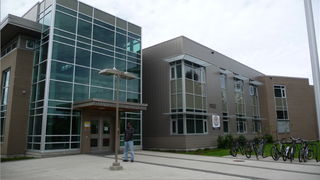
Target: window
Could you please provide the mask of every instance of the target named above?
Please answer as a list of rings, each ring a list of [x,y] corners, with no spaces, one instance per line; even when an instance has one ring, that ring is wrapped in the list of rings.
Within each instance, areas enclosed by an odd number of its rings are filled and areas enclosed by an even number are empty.
[[[225,74],[221,74],[220,76],[221,86],[221,91],[222,105],[222,109],[223,113],[228,113],[228,106],[227,99],[226,84],[226,76]]]
[[[247,132],[246,123],[246,119],[242,119],[244,118],[239,115],[237,115],[237,132],[240,133],[245,133]]]
[[[235,100],[236,109],[237,123],[237,132],[240,133],[245,133],[247,132],[245,114],[245,104],[244,97],[243,84],[243,80],[242,80],[235,78],[234,77],[234,82]]]
[[[256,133],[260,132],[261,134],[261,121],[259,120],[253,120],[252,122],[253,128],[253,132]]]
[[[201,115],[186,115],[185,117],[178,115],[171,115],[171,134],[203,134],[207,133],[207,117],[202,115],[201,113],[206,113],[206,95],[205,72],[205,68],[195,63],[190,62],[185,60],[178,60],[170,63],[170,76],[171,108],[171,112],[184,112],[182,111],[199,113]],[[184,125],[186,128],[186,132],[184,132]],[[183,87],[182,85],[186,85]]]
[[[261,132],[261,121],[256,119],[260,118],[259,101],[258,94],[258,90],[256,85],[251,84],[249,87],[250,93],[251,102],[251,106],[252,118],[253,118],[252,123],[253,132],[256,133]]]
[[[10,69],[3,72],[3,77],[2,92],[1,105],[5,105],[7,104],[9,89],[10,73]]]
[[[244,98],[243,85],[243,81],[235,78],[234,81],[235,100],[236,104],[236,114],[243,115],[245,115],[245,105]]]
[[[171,67],[171,79],[175,79],[175,67]]]
[[[26,48],[28,49],[32,49],[33,50],[35,45],[34,42],[35,41],[27,40],[26,41]]]
[[[207,118],[206,116],[198,115],[186,115],[187,135],[188,134],[203,134],[207,132],[206,126],[207,124]]]
[[[0,128],[0,142],[3,143],[4,137],[5,125],[6,117],[7,105],[9,89],[10,73],[10,69],[3,71],[2,89],[1,103],[0,114],[1,125]]]
[[[225,134],[228,134],[229,132],[229,118],[225,117],[228,115],[227,113],[223,113],[223,129]]]
[[[274,85],[274,89],[275,103],[277,120],[278,130],[279,133],[290,132],[290,123],[288,111],[286,93],[286,87],[283,85]]]

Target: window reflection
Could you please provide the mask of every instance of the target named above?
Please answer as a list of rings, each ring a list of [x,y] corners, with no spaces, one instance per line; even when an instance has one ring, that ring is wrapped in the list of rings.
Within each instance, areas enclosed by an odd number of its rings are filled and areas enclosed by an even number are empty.
[[[74,33],[75,33],[76,27],[76,18],[69,16],[60,12],[56,11],[55,16],[55,27],[60,29]]]
[[[132,38],[128,37],[127,50],[130,51],[140,54],[141,52],[141,45],[140,41],[136,40]]]
[[[73,80],[73,72],[74,70],[73,65],[69,64],[61,63],[60,62],[52,61],[51,68],[51,79],[61,80],[66,81],[72,82]]]
[[[91,38],[92,30],[92,24],[81,20],[78,20],[78,34],[88,38]]]
[[[51,81],[50,83],[49,98],[52,99],[58,100],[71,101],[72,99],[72,84],[68,83],[59,82],[55,81]]]
[[[114,58],[112,57],[99,54],[95,53],[92,53],[92,68],[102,69],[111,68],[111,70],[114,66]]]
[[[129,72],[135,75],[139,78],[141,77],[141,67],[140,65],[128,62],[127,64],[128,66],[127,72]]]
[[[126,36],[118,33],[116,33],[116,46],[124,49],[126,48]]]
[[[113,31],[107,29],[94,25],[93,32],[93,39],[109,44],[114,45],[114,36],[115,36]]]
[[[89,68],[90,64],[90,51],[88,51],[81,49],[77,48],[76,57],[76,64],[81,65],[88,66]]]
[[[74,52],[75,48],[71,46],[66,45],[54,42],[53,45],[52,54],[52,58],[58,60],[73,63],[74,61]]]

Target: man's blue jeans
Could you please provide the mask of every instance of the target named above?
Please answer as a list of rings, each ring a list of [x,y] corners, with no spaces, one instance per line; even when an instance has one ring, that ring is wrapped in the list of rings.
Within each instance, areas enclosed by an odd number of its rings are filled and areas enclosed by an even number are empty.
[[[125,144],[124,148],[124,152],[125,160],[128,160],[128,148],[130,148],[131,154],[131,160],[134,160],[134,152],[133,141],[127,141],[129,142],[124,142]]]

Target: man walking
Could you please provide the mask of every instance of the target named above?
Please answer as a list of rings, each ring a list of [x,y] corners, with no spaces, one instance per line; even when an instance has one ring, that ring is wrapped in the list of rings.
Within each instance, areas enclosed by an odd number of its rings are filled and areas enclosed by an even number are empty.
[[[124,150],[125,160],[124,158],[123,162],[128,162],[128,148],[130,148],[131,154],[131,162],[134,162],[134,154],[133,139],[133,135],[135,130],[132,126],[130,122],[128,122],[127,127],[126,131],[125,129],[124,137],[125,145]]]

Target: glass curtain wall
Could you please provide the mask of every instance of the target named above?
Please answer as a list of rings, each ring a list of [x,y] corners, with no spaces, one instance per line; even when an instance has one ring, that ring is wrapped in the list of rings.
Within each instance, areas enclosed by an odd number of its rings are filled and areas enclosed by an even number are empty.
[[[43,25],[43,31],[42,36],[38,38],[34,64],[32,94],[29,126],[28,149],[40,150],[41,137],[45,138],[45,150],[70,149],[80,149],[81,121],[81,111],[72,109],[74,102],[92,98],[96,98],[110,100],[116,100],[116,79],[112,76],[98,75],[99,71],[106,68],[114,68],[132,73],[138,77],[136,80],[128,80],[120,79],[119,88],[119,101],[141,103],[141,37],[124,29],[115,26],[62,5],[56,3],[55,12],[51,12],[51,6],[39,14],[39,20]],[[124,120],[131,121],[137,125],[136,129],[141,128],[141,112],[124,113]],[[46,132],[41,132],[41,122],[42,116],[46,123]],[[141,144],[141,132],[137,130],[137,140],[136,145]],[[52,37],[52,48],[48,51],[48,43],[49,37]],[[43,114],[44,98],[48,105],[46,108],[47,113]],[[50,77],[46,77],[46,67],[50,70]],[[48,97],[44,97],[45,88],[48,89]],[[48,52],[50,52],[51,58],[47,64]],[[130,115],[139,117],[135,119],[130,119]],[[53,35],[49,33],[51,23]],[[47,83],[50,87],[45,87]],[[135,122],[138,118],[139,122]]]
[[[286,94],[286,87],[283,85],[274,85],[274,89],[275,103],[277,119],[278,131],[279,133],[290,132],[290,121],[288,111],[287,101]]]
[[[171,62],[170,67],[171,105],[171,113],[186,112],[192,112],[199,115],[193,115],[189,114],[185,115],[180,114],[172,115],[171,118],[171,134],[202,134],[207,133],[207,116],[201,114],[206,112],[206,96],[205,85],[206,81],[205,74],[205,69],[204,67],[186,60],[178,60],[180,61]],[[184,124],[186,127],[186,132],[184,132]]]
[[[0,143],[3,143],[4,138],[5,124],[6,119],[7,105],[8,95],[9,91],[10,73],[10,69],[6,70],[5,70],[2,75],[2,80],[1,93],[2,91],[1,100],[0,118],[1,119],[0,134]]]
[[[220,75],[221,89],[222,106],[223,120],[223,129],[225,134],[229,133],[229,118],[225,117],[228,116],[228,103],[227,98],[226,75],[221,73]]]
[[[235,78],[234,79],[234,85],[236,109],[237,125],[237,132],[240,133],[246,133],[247,131],[246,121],[245,116],[245,106],[244,95],[243,80],[242,80]]]
[[[251,110],[252,114],[253,122],[252,121],[253,131],[254,133],[261,132],[261,120],[258,120],[260,117],[259,102],[258,89],[256,85],[251,84],[249,87],[250,92],[251,104]]]

